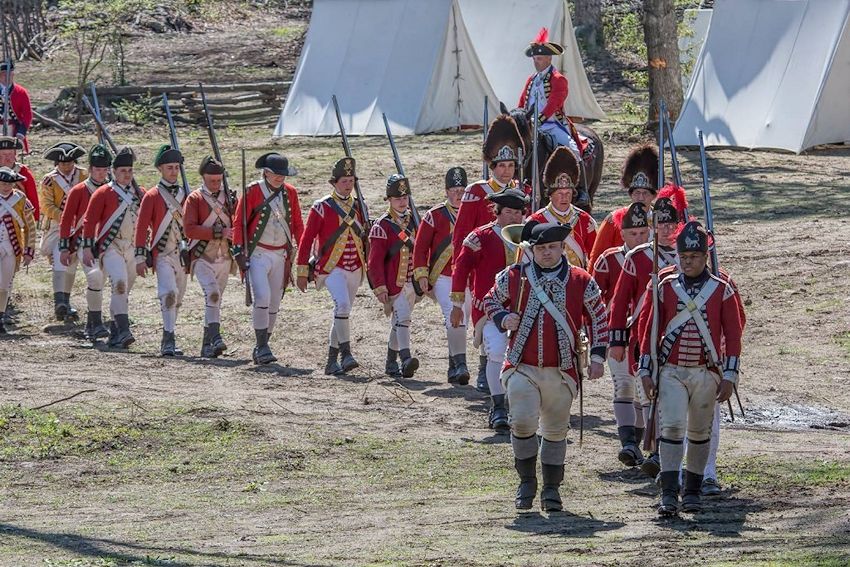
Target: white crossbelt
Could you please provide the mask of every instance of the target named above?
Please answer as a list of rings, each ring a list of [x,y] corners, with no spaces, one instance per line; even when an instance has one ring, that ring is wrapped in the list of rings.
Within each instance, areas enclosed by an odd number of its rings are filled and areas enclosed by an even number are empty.
[[[24,197],[21,193],[16,193],[12,198],[8,200],[0,198],[0,209],[5,212],[0,214],[0,218],[6,214],[9,214],[20,227],[24,227],[24,221],[13,207]]]
[[[668,336],[692,320],[694,321],[715,367],[720,367],[720,359],[714,345],[707,323],[704,318],[701,310],[718,286],[719,282],[712,278],[705,283],[697,296],[692,299],[677,278],[671,285],[679,300],[685,305],[686,309],[678,313],[668,324],[663,335]]]
[[[230,218],[225,214],[220,202],[214,199],[208,193],[206,189],[202,187],[200,194],[211,209],[209,214],[202,224],[203,227],[208,228],[212,227],[214,225],[216,220],[221,220],[225,226],[230,226]],[[188,245],[190,249],[197,245],[201,241],[196,239],[191,239]]]
[[[120,204],[106,222],[100,228],[97,238],[98,241],[107,234],[114,223],[128,208],[134,204],[132,196],[126,192],[113,182],[110,186],[120,199]]]
[[[556,323],[566,334],[570,347],[571,352],[576,353],[575,342],[575,338],[573,335],[573,331],[569,325],[563,313],[556,307],[547,293],[539,285],[535,271],[531,265],[527,265],[522,268],[527,274],[531,290],[544,308],[552,317]]]

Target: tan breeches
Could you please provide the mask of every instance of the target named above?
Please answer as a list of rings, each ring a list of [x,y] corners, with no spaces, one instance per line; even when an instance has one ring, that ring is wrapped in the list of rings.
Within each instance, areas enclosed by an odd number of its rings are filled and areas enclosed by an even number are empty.
[[[205,327],[210,323],[220,323],[220,308],[223,294],[227,284],[231,269],[232,260],[228,257],[215,262],[211,262],[203,258],[196,259],[193,265],[193,273],[203,291],[205,299]]]
[[[109,278],[111,287],[110,312],[113,317],[118,314],[128,314],[129,294],[135,281],[136,275],[135,268],[136,264],[133,245],[129,241],[116,239],[102,255],[101,260],[102,269]]]
[[[577,385],[570,377],[564,374],[557,368],[551,367],[541,368],[520,363],[517,368],[511,368],[502,373],[502,381],[506,388],[510,411],[510,425],[512,434],[519,438],[526,438],[535,434],[539,429],[544,439],[555,442],[564,440],[568,434],[571,404],[577,393]]]
[[[661,370],[659,392],[659,421],[662,438],[673,441],[681,441],[686,437],[693,442],[707,441],[711,434],[713,416],[715,411],[718,376],[703,367],[686,367],[666,365]]]

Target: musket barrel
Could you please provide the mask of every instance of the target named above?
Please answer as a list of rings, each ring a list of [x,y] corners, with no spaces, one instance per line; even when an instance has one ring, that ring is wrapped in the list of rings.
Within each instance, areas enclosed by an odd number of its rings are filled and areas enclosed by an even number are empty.
[[[165,112],[169,128],[169,134],[171,146],[174,150],[180,151],[179,143],[177,135],[176,129],[168,100],[167,93],[163,93],[162,97],[164,110]],[[180,163],[179,166],[181,179],[185,193],[188,195],[191,190],[188,183],[188,180],[183,163]]]

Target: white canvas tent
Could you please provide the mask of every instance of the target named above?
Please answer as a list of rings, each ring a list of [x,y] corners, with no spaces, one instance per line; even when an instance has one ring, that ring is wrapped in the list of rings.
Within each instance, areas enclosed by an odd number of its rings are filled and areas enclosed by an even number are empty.
[[[850,106],[847,102],[847,94],[850,90],[850,0],[716,0],[707,39],[699,57],[683,108],[674,130],[675,141],[681,145],[697,145],[697,130],[705,132],[706,145],[790,150],[797,153],[819,144],[850,141]]]
[[[683,21],[688,31],[679,37],[678,44],[680,55],[680,63],[682,67],[682,83],[686,90],[693,75],[694,66],[707,36],[711,21],[712,9],[686,9]]]
[[[597,119],[604,115],[593,97],[578,54],[565,0],[315,0],[310,25],[297,69],[274,135],[335,135],[339,132],[330,96],[337,94],[346,130],[351,134],[384,134],[382,112],[386,114],[395,134],[427,133],[467,125],[482,124],[484,97],[488,96],[490,117],[497,115],[500,95],[508,107],[515,105],[524,82],[533,69],[523,50],[543,25],[551,26],[554,39],[564,42],[569,50],[560,58],[571,62],[566,65],[570,86],[567,109],[571,115]],[[466,18],[475,23],[475,32],[471,32]]]

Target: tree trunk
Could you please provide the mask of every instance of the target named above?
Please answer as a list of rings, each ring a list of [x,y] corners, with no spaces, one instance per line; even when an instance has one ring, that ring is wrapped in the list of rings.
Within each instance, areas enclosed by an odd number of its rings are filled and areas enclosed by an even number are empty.
[[[648,123],[654,127],[658,123],[658,102],[664,99],[672,122],[679,116],[683,102],[683,93],[681,81],[676,14],[674,8],[674,0],[643,0],[644,12],[644,31],[647,48],[649,85],[649,96]]]
[[[589,54],[594,54],[604,47],[604,40],[602,20],[602,0],[573,0],[575,11],[575,15],[574,24],[576,36],[582,40]]]

